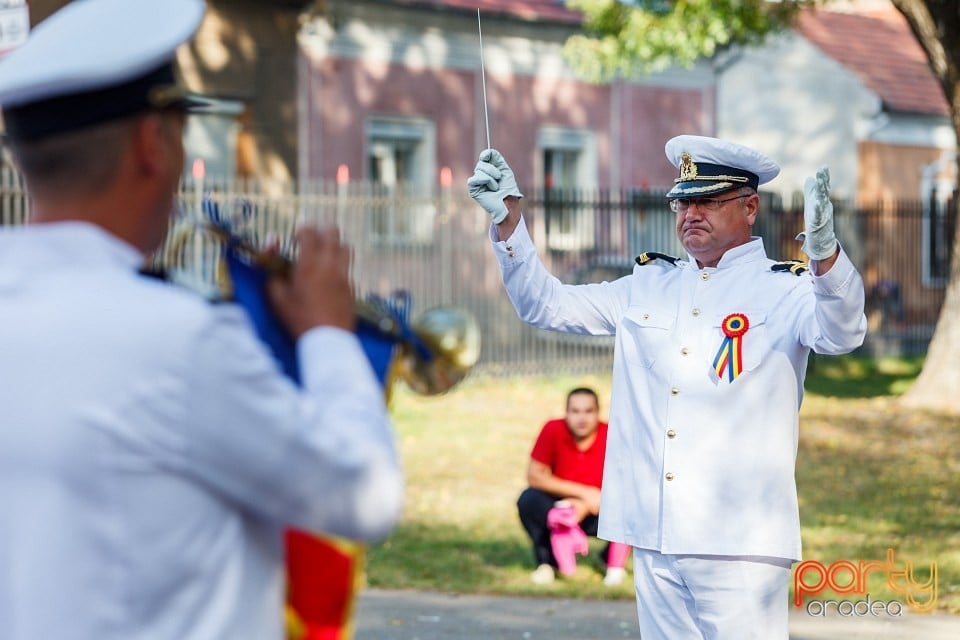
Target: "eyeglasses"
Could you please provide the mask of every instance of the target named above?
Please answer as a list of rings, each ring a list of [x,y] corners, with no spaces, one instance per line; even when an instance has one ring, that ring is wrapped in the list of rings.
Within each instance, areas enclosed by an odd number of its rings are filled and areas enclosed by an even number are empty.
[[[681,198],[671,199],[669,202],[670,209],[674,212],[682,213],[687,211],[694,204],[702,210],[713,212],[717,211],[723,203],[742,198],[748,198],[752,194],[743,194],[724,199],[710,198],[699,198],[695,199],[687,198]]]

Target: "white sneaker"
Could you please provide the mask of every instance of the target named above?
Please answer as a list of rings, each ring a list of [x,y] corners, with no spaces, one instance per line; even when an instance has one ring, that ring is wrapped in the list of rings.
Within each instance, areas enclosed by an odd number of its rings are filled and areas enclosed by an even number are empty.
[[[622,583],[625,576],[625,568],[608,568],[602,583],[607,586],[616,586]]]
[[[555,578],[555,572],[552,566],[548,564],[540,564],[537,568],[530,576],[531,581],[536,584],[541,585],[549,584],[553,582]]]

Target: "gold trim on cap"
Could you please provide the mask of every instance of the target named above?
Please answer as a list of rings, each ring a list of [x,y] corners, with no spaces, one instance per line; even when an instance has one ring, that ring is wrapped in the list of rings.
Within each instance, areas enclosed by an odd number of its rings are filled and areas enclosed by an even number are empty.
[[[682,152],[680,158],[680,176],[675,179],[675,183],[699,180],[705,180],[743,182],[749,182],[748,178],[740,176],[719,175],[717,176],[703,176],[699,175],[697,166],[693,161],[691,155],[687,152]]]
[[[696,176],[692,178],[684,176],[682,173],[679,178],[675,179],[675,183],[685,182],[693,180],[708,181],[712,180],[719,181],[731,181],[744,183],[749,181],[747,177],[723,175],[715,176]]]
[[[722,189],[731,188],[737,186],[729,182],[719,182],[703,186],[695,186],[684,188],[680,187],[676,187],[670,192],[673,194],[692,194],[706,192],[713,192]],[[707,178],[699,178],[702,179],[709,179]],[[746,182],[746,179],[741,180]]]

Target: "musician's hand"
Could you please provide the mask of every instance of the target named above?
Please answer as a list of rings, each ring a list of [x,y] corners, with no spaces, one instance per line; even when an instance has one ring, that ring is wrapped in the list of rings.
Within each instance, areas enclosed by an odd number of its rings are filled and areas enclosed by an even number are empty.
[[[486,210],[496,225],[500,223],[508,216],[508,210],[503,199],[511,195],[521,199],[524,195],[519,191],[514,173],[498,150],[492,149],[486,149],[481,153],[473,175],[467,182],[468,190],[471,197]]]
[[[300,252],[287,278],[279,277],[272,278],[267,285],[267,293],[281,322],[295,340],[310,329],[320,326],[331,326],[353,331],[356,322],[355,295],[349,275],[351,252],[349,247],[341,243],[337,228],[320,229],[307,227],[298,230],[296,238]]]

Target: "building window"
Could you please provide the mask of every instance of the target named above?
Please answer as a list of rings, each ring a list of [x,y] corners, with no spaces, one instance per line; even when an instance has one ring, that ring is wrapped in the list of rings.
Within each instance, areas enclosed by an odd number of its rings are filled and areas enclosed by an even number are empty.
[[[187,120],[184,136],[185,160],[185,169],[188,173],[196,166],[198,161],[204,165],[207,179],[215,181],[228,181],[234,179],[238,172],[238,139],[240,132],[239,119],[245,110],[244,102],[229,100],[217,100],[212,108],[191,115]]]
[[[559,127],[544,127],[538,133],[538,146],[541,152],[546,240],[548,249],[559,251],[574,251],[594,248],[595,238],[594,212],[584,209],[584,202],[591,200],[587,195],[597,188],[597,167],[595,138],[593,132]]]
[[[368,120],[366,128],[368,177],[374,192],[373,204],[368,211],[368,225],[372,241],[378,244],[399,245],[423,244],[431,241],[436,210],[433,201],[433,177],[435,173],[435,136],[433,123],[425,120],[401,118],[375,118]]]
[[[921,173],[922,223],[922,271],[923,285],[927,287],[944,287],[949,279],[955,226],[956,222],[957,184],[954,169],[957,156],[952,152],[945,152],[939,159],[924,167]]]
[[[923,211],[923,279],[926,287],[944,287],[949,279],[952,254],[952,243],[954,236],[956,216],[956,191],[951,190],[944,196],[933,189],[924,204]]]

